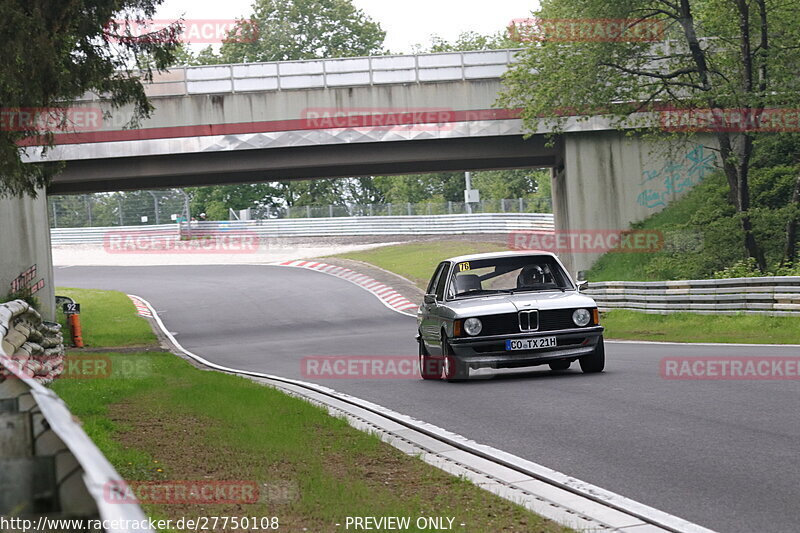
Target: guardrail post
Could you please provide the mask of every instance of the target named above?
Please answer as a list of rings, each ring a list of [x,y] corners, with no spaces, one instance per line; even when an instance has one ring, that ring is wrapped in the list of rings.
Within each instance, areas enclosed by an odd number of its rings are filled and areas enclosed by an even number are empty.
[[[411,216],[412,214],[412,205],[409,201],[407,204],[407,210],[408,216]]]
[[[524,203],[523,198],[519,198],[519,212],[522,213],[524,212]]]

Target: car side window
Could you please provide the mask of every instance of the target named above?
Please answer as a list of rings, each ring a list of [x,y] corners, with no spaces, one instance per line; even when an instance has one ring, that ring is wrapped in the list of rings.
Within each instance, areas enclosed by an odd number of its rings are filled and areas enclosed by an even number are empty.
[[[440,263],[433,275],[426,290],[426,294],[433,294],[437,286],[442,273],[446,266],[446,263]]]
[[[447,283],[449,271],[449,266],[448,262],[443,264],[444,267],[439,278],[437,282],[436,289],[436,297],[437,301],[443,301],[444,299],[445,288]]]

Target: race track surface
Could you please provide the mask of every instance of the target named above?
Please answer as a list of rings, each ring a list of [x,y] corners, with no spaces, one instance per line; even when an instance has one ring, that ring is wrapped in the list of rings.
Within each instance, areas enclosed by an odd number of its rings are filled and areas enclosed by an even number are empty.
[[[679,381],[660,378],[660,359],[675,356],[797,356],[798,347],[707,346],[630,343],[606,343],[607,371],[601,374],[583,375],[576,366],[561,374],[543,370],[454,384],[413,379],[316,379],[302,375],[302,357],[336,355],[379,356],[416,356],[415,320],[385,308],[374,296],[342,279],[303,269],[255,266],[56,267],[57,286],[121,290],[149,299],[182,346],[211,361],[233,367],[311,381],[365,399],[536,462],[721,532],[771,533],[800,531],[800,470],[800,381]]]

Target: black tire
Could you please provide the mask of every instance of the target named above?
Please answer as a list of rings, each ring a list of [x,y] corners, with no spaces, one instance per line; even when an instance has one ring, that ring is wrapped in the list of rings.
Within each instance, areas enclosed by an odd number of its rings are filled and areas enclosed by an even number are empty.
[[[437,380],[441,379],[442,373],[441,366],[441,360],[435,359],[428,354],[422,339],[419,339],[419,367],[420,375],[423,380]]]
[[[447,340],[446,335],[442,331],[442,348],[441,375],[441,379],[452,382],[457,381],[462,381],[467,379],[469,374],[466,365],[454,356],[452,348]]]
[[[571,366],[571,361],[567,360],[557,360],[559,361],[554,361],[549,364],[550,369],[554,371],[561,371],[566,370]]]
[[[604,371],[605,359],[604,343],[602,335],[601,336],[594,350],[590,355],[580,358],[579,361],[581,369],[584,373],[598,373]]]

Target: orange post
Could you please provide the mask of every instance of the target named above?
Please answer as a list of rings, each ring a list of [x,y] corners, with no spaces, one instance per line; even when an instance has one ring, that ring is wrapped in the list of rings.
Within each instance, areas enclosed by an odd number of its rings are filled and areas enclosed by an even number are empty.
[[[83,348],[84,346],[82,338],[82,333],[80,321],[80,314],[69,314],[69,323],[71,331],[73,346],[80,348]]]

